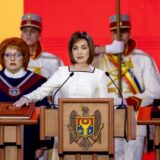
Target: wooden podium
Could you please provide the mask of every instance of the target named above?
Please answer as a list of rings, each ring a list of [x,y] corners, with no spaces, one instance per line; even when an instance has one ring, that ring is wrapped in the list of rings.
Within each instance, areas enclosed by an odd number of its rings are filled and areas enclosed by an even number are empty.
[[[56,136],[58,131],[58,148],[59,158],[65,160],[105,160],[109,160],[114,159],[114,135],[113,130],[114,119],[113,115],[114,115],[113,99],[106,99],[100,98],[96,99],[90,98],[92,99],[78,98],[65,98],[63,99],[59,99],[58,120],[58,128],[56,124],[57,120],[55,119],[58,113],[54,110],[48,110],[41,107],[40,117],[41,133],[41,139],[45,139],[47,137],[51,136]],[[47,123],[45,119],[49,120]]]
[[[68,98],[70,99],[59,99],[59,109],[46,109],[43,107],[40,108],[40,136],[41,140],[47,139],[50,137],[58,136],[59,142],[58,146],[59,150],[60,159],[69,160],[103,160],[114,159],[114,137],[126,137],[128,140],[135,139],[136,135],[136,122],[135,115],[133,107],[129,106],[125,109],[118,109],[114,110],[113,103],[113,99],[106,99],[108,98],[102,99],[101,98],[95,99],[75,99]],[[90,144],[93,145],[87,149],[84,149],[80,142],[82,141],[86,142],[83,137],[79,136],[79,132],[77,136],[78,128],[76,131],[75,123],[71,123],[71,119],[75,119],[74,114],[78,116],[83,117],[83,112],[82,108],[86,105],[88,108],[88,116],[94,115],[95,110],[99,110],[101,114],[101,126],[105,127],[100,127],[101,143],[97,141]]]
[[[126,108],[122,109],[118,109],[114,110],[114,137],[117,138],[125,138],[129,141],[130,140],[135,140],[136,138],[136,126],[137,122],[134,109],[133,106],[127,106]]]
[[[136,122],[140,125],[154,125],[155,127],[155,136],[154,143],[156,151],[156,160],[160,160],[160,118],[155,119],[151,119],[151,115],[152,107],[141,107],[139,110],[138,118],[138,122]]]
[[[39,116],[39,109],[35,109],[35,110],[32,115],[30,119],[5,119],[7,118],[0,119],[0,160],[23,160],[23,126],[26,125],[31,125],[36,124]]]

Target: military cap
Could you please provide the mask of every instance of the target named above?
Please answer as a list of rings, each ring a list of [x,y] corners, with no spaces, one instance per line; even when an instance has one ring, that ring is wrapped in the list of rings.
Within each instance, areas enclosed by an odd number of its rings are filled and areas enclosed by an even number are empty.
[[[40,16],[36,14],[32,14],[28,13],[24,15],[23,14],[20,28],[21,29],[24,27],[34,27],[40,30],[42,29],[42,20],[41,16]]]
[[[120,29],[124,29],[131,28],[130,19],[131,18],[127,15],[120,15]],[[110,22],[109,26],[110,24],[110,29],[111,31],[117,29],[117,22],[116,15],[112,15],[111,17],[110,15],[109,24]]]

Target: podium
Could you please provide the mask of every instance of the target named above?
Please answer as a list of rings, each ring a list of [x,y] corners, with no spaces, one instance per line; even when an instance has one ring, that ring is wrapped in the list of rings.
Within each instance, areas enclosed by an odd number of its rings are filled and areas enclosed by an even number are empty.
[[[134,109],[133,106],[127,106],[126,108],[122,109],[118,109],[114,110],[114,137],[117,138],[126,138],[126,140],[135,140],[136,138],[136,126],[137,122]]]
[[[41,139],[44,139],[50,136],[58,136],[58,151],[60,160],[93,160],[91,159],[98,160],[110,160],[114,159],[114,131],[113,127],[114,121],[114,114],[113,99],[93,98],[66,98],[62,99],[59,99],[59,107],[58,111],[50,109],[48,110],[41,107],[40,115],[40,119]],[[55,119],[58,113],[58,120]],[[54,124],[58,121],[58,125]],[[56,133],[58,129],[58,134]]]
[[[160,118],[152,119],[151,120],[151,116],[152,106],[150,107],[140,107],[138,117],[138,122],[136,122],[140,125],[154,125],[155,127],[155,133],[154,137],[155,135],[154,143],[156,151],[156,160],[159,160],[160,158]]]
[[[0,119],[0,160],[23,160],[23,126],[26,125],[31,125],[36,124],[39,116],[39,109],[36,108],[34,112],[33,112],[31,117],[29,118],[31,119],[14,119],[6,118]],[[2,103],[0,104],[1,106],[2,104]]]
[[[45,107],[40,107],[40,136],[41,140],[44,140],[54,136],[58,136],[58,148],[59,156],[60,160],[106,160],[110,160],[114,159],[114,137],[126,137],[128,140],[135,139],[136,135],[136,122],[134,110],[132,106],[128,106],[127,109],[119,109],[115,110],[113,104],[113,99],[101,98],[92,98],[88,99],[82,98],[60,98],[59,101],[59,109],[45,109]],[[86,128],[88,123],[84,125],[79,122],[81,118],[82,121],[84,117],[91,118],[91,122],[94,120],[98,121],[99,127],[93,126],[97,128],[96,129],[95,134],[92,134],[93,128],[90,128],[91,136],[87,135],[88,134],[83,134],[82,129]],[[97,117],[101,117],[99,121]],[[100,137],[99,139],[96,137]],[[83,125],[83,128],[81,127]]]

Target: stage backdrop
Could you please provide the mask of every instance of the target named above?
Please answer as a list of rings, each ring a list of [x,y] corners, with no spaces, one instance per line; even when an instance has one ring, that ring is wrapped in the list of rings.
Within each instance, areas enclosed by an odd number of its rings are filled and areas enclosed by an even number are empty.
[[[67,52],[67,45],[70,35],[74,32],[79,30],[82,31],[88,31],[94,39],[95,44],[102,45],[111,42],[109,30],[109,16],[116,13],[116,0],[82,0],[78,1],[74,0],[0,0],[0,15],[1,21],[0,40],[10,36],[19,36],[20,34],[19,30],[20,18],[23,13],[36,13],[41,15],[43,19],[43,28],[42,41],[44,49],[49,51],[59,56],[64,60],[65,64],[69,64],[69,60]],[[153,57],[160,68],[160,58],[159,54],[160,50],[160,22],[159,18],[160,12],[160,0],[121,0],[121,13],[125,14],[129,14],[131,18],[132,28],[132,36],[137,42],[137,47],[145,51]]]

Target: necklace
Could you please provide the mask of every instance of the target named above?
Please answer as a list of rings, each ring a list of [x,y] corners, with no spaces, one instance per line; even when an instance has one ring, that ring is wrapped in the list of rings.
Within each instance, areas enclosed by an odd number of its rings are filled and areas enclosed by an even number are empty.
[[[9,91],[9,95],[13,96],[17,96],[20,95],[21,91],[20,93],[20,88],[31,76],[35,73],[30,73],[19,85],[15,86],[13,86],[8,82],[0,75],[0,79],[8,86],[9,90],[8,93]]]

